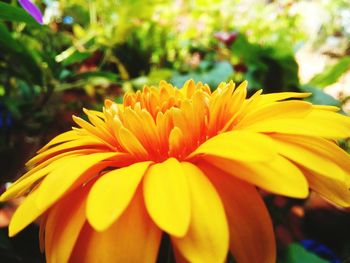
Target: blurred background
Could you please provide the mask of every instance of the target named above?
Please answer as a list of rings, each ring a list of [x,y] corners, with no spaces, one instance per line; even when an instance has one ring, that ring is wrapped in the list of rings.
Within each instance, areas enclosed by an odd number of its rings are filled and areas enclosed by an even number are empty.
[[[265,93],[287,91],[311,92],[312,96],[306,99],[316,104],[326,104],[341,107],[343,115],[350,112],[350,0],[269,0],[192,0],[152,1],[130,0],[44,0],[35,2],[44,14],[44,25],[39,25],[13,0],[0,0],[0,184],[3,191],[6,183],[19,177],[24,171],[24,163],[44,144],[54,136],[73,127],[72,114],[83,117],[82,107],[101,110],[105,97],[121,102],[125,92],[139,89],[146,85],[156,85],[162,78],[179,87],[188,79],[206,82],[214,89],[220,82],[232,79],[237,83],[248,80],[250,93],[263,88]],[[350,212],[333,208],[313,194],[306,202],[263,194],[274,219],[279,251],[279,262],[350,262]],[[13,239],[8,239],[6,227],[16,204],[8,203],[0,205],[0,262],[44,262],[37,243],[37,227],[33,225]],[[342,140],[341,144],[347,151],[349,142]]]

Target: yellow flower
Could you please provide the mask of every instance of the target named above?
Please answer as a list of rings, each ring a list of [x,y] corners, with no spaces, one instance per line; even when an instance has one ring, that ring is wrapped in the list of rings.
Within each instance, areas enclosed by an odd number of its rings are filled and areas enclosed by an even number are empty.
[[[155,262],[163,232],[169,235],[176,258],[180,262],[224,262],[229,249],[239,263],[267,263],[276,261],[275,243],[272,224],[266,207],[256,188],[260,188],[276,194],[297,198],[307,198],[309,187],[334,204],[345,207],[350,205],[350,157],[334,141],[350,136],[350,118],[336,113],[336,107],[318,106],[296,99],[308,96],[304,93],[280,93],[264,95],[259,91],[247,99],[246,82],[235,88],[233,83],[221,83],[214,93],[205,85],[188,81],[180,91],[164,81],[159,84],[159,88],[145,87],[142,92],[125,94],[123,105],[107,100],[103,112],[84,110],[90,122],[74,117],[79,127],[58,136],[41,149],[36,156],[27,163],[32,169],[16,182],[2,195],[1,201],[29,194],[14,215],[9,227],[10,236],[15,235],[41,215],[41,239],[48,262]]]

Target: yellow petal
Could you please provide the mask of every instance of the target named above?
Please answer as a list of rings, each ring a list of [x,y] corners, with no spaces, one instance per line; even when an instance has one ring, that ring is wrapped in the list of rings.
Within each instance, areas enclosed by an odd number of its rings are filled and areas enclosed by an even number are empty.
[[[338,165],[328,158],[316,152],[312,151],[308,148],[295,143],[298,139],[297,136],[272,135],[275,140],[276,149],[280,154],[302,166],[303,166],[316,172],[332,178],[339,179],[344,178],[345,175],[343,171]]]
[[[73,157],[67,161],[60,168],[56,169],[47,176],[45,178],[40,186],[38,190],[37,206],[42,209],[46,209],[55,202],[70,189],[74,183],[76,187],[82,185],[92,178],[98,174],[98,172],[107,166],[100,162],[104,160],[119,155],[116,153],[97,153],[92,155]],[[92,167],[97,164],[99,166]]]
[[[87,219],[94,229],[98,231],[104,231],[122,214],[129,204],[133,197],[138,186],[151,162],[142,162],[108,172],[100,177],[93,186],[89,194],[86,213],[87,213]]]
[[[97,232],[87,224],[84,227],[78,240],[72,256],[70,262],[88,263],[105,262],[123,263],[128,262],[134,262],[155,263],[161,238],[161,231],[157,228],[149,217],[145,209],[142,196],[139,190],[128,207],[117,221],[106,230],[102,232]]]
[[[140,142],[136,136],[127,129],[123,127],[120,127],[117,131],[118,136],[118,140],[122,147],[128,152],[138,157],[139,158],[143,159],[148,155],[147,151],[144,147]]]
[[[271,119],[251,124],[244,127],[244,129],[259,132],[275,132],[285,134],[293,134],[313,136],[317,136],[332,139],[346,138],[349,137],[350,131],[350,118],[337,113],[323,110],[314,110],[305,117],[301,119],[295,119],[290,118],[284,119]],[[330,129],[329,127],[333,127]]]
[[[275,101],[279,101],[291,98],[303,98],[307,97],[311,95],[311,93],[307,93],[291,92],[282,92],[278,93],[274,93],[266,94],[261,95],[262,99],[261,103],[270,103]]]
[[[341,207],[350,207],[350,180],[349,176],[341,180],[325,176],[312,171],[305,168],[301,168],[309,183],[311,189],[318,193],[326,199],[335,204]]]
[[[265,121],[269,119],[273,119],[298,118],[306,116],[310,112],[312,108],[312,104],[307,102],[291,100],[292,101],[277,102],[271,103],[257,108],[257,110],[252,109],[249,113],[245,115],[243,119],[237,124],[236,128],[243,127],[247,125],[254,124],[261,121]]]
[[[218,191],[225,208],[227,218],[229,222],[230,238],[230,249],[238,263],[270,263],[276,261],[276,247],[272,223],[267,209],[261,197],[254,186],[250,185],[223,172],[210,165],[202,164],[198,166],[207,174],[212,181]]]
[[[190,187],[191,203],[191,220],[188,232],[183,238],[172,238],[173,242],[181,254],[190,262],[224,262],[228,252],[229,238],[228,226],[224,209],[219,196],[214,187],[209,180],[200,169],[190,163],[182,163],[183,170],[186,175]]]
[[[25,174],[18,180],[11,185],[6,191],[6,192],[1,195],[0,200],[0,201],[4,201],[13,198],[15,198],[24,194],[31,189],[33,185],[44,177],[55,169],[60,166],[70,158],[76,154],[72,154],[70,155],[60,155],[61,158],[57,159],[55,158],[51,158],[56,160],[54,160],[46,166],[42,166],[41,169],[33,169],[29,171],[29,172]],[[35,170],[35,172],[32,171]]]
[[[155,164],[150,167],[145,176],[143,185],[145,201],[147,209],[152,219],[161,229],[174,236],[180,237],[185,235],[189,227],[191,210],[190,207],[190,203],[189,188],[187,180],[180,163],[175,158],[170,158],[162,163]]]
[[[81,230],[86,221],[85,212],[86,197],[87,197],[89,187],[83,187],[73,192],[60,201],[49,211],[46,226],[45,234],[46,262],[55,263],[67,262],[72,252]]]
[[[198,147],[190,156],[190,158],[196,156],[201,155],[208,155],[213,156],[240,161],[267,161],[271,160],[277,156],[277,155],[273,147],[273,143],[271,139],[267,136],[260,134],[251,132],[243,131],[232,131],[230,132],[222,133],[208,140]]]
[[[350,155],[336,144],[335,142],[327,140],[322,138],[318,138],[307,136],[299,136],[283,134],[275,134],[271,137],[281,140],[295,144],[308,150],[321,157],[326,158],[336,164],[343,169],[350,175]],[[332,176],[332,173],[327,174]]]
[[[56,155],[62,152],[62,151],[66,151],[75,149],[83,147],[86,148],[102,147],[105,146],[102,142],[89,136],[85,137],[87,138],[84,137],[80,139],[75,140],[66,142],[53,147],[37,155],[27,162],[26,165],[29,166],[39,162],[53,155]]]
[[[296,198],[305,198],[308,194],[308,185],[306,180],[301,171],[289,161],[282,157],[278,156],[269,162],[262,162],[240,163],[225,159],[214,157],[206,157],[205,161],[213,165],[231,175],[262,188],[273,193]]]
[[[40,153],[46,150],[52,146],[54,145],[68,141],[71,141],[79,138],[82,137],[78,135],[76,131],[72,130],[73,131],[70,131],[63,133],[59,135],[54,138],[38,151],[36,152]]]
[[[28,195],[26,198],[20,205],[15,212],[10,222],[9,227],[9,236],[12,237],[22,230],[40,216],[44,211],[43,209],[39,209],[36,204],[36,200],[38,195],[38,191],[36,190]]]

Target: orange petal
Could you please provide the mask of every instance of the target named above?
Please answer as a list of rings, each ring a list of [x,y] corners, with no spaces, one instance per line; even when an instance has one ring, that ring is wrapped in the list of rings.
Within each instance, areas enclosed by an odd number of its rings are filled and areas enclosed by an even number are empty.
[[[100,231],[106,230],[124,211],[127,207],[132,199],[138,186],[151,162],[142,162],[111,171],[101,176],[93,186],[89,194],[87,205],[87,218],[89,222],[95,230]]]
[[[229,223],[230,237],[230,249],[238,263],[268,263],[276,261],[276,247],[272,223],[267,209],[262,199],[254,187],[221,171],[210,165],[201,163],[200,167],[209,177],[215,186],[223,202]]]
[[[229,242],[229,237],[228,226],[224,209],[219,196],[214,187],[201,170],[191,163],[182,163],[183,170],[186,175],[190,187],[191,201],[191,220],[188,232],[184,237],[180,238],[173,237],[172,240],[174,244],[181,254],[190,262],[224,262],[228,252]]]
[[[161,230],[157,228],[149,217],[144,206],[142,195],[141,191],[138,191],[131,203],[118,220],[106,230],[102,232],[97,232],[87,224],[84,227],[78,240],[70,261],[82,263],[111,262],[117,263],[136,262],[154,263],[156,260],[161,238]]]
[[[83,187],[71,193],[57,203],[49,212],[46,224],[45,237],[45,242],[46,258],[47,262],[56,263],[67,262],[70,256],[84,224],[86,222],[85,211],[86,198],[90,187]]]
[[[190,221],[190,199],[188,183],[180,163],[175,158],[170,158],[162,163],[158,163],[151,166],[144,177],[144,185],[143,183],[145,201],[147,209],[151,217],[160,228],[172,235],[180,237],[185,235],[188,229]]]

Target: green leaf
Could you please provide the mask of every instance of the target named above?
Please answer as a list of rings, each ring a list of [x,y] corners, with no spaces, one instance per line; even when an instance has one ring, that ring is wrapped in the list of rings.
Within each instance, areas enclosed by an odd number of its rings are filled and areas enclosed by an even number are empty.
[[[75,63],[80,62],[90,57],[91,57],[92,54],[88,52],[82,52],[76,51],[71,55],[66,58],[66,59],[62,61],[62,65],[65,66],[71,65],[71,64]]]
[[[181,87],[188,79],[192,79],[197,82],[198,81],[208,84],[211,88],[215,89],[221,81],[227,81],[234,72],[232,66],[229,62],[225,61],[217,62],[210,67],[207,66],[207,61],[202,61],[201,63],[206,63],[205,66],[201,66],[198,68],[207,71],[193,71],[183,75],[178,73],[175,73],[170,81],[173,84],[178,87]]]
[[[35,21],[35,19],[22,9],[3,2],[0,2],[0,18],[1,20],[17,22],[23,22],[37,27],[41,26]]]
[[[332,84],[336,82],[343,74],[349,70],[350,66],[350,56],[346,56],[338,61],[337,63],[327,68],[321,73],[315,76],[308,84],[309,85],[322,88]]]
[[[300,90],[304,92],[308,92],[312,93],[312,95],[306,98],[305,99],[305,100],[317,105],[329,105],[334,106],[341,107],[341,102],[317,88],[306,85],[302,85],[304,86],[300,86]]]
[[[21,45],[14,39],[4,24],[0,22],[0,49],[2,47],[12,52],[20,52],[22,49]]]
[[[302,262],[313,263],[325,263],[329,262],[325,260],[310,252],[305,249],[300,245],[296,243],[291,243],[293,244],[289,245],[287,250],[285,263],[298,263]]]
[[[11,35],[6,26],[0,21],[0,53],[4,54],[4,59],[7,63],[11,71],[11,74],[27,80],[36,84],[42,84],[42,72],[40,67],[34,58],[33,55],[29,49]]]
[[[75,75],[74,78],[81,79],[86,79],[98,77],[105,78],[113,82],[116,82],[119,78],[120,77],[116,74],[110,72],[100,71],[92,71],[90,72],[86,72]]]

